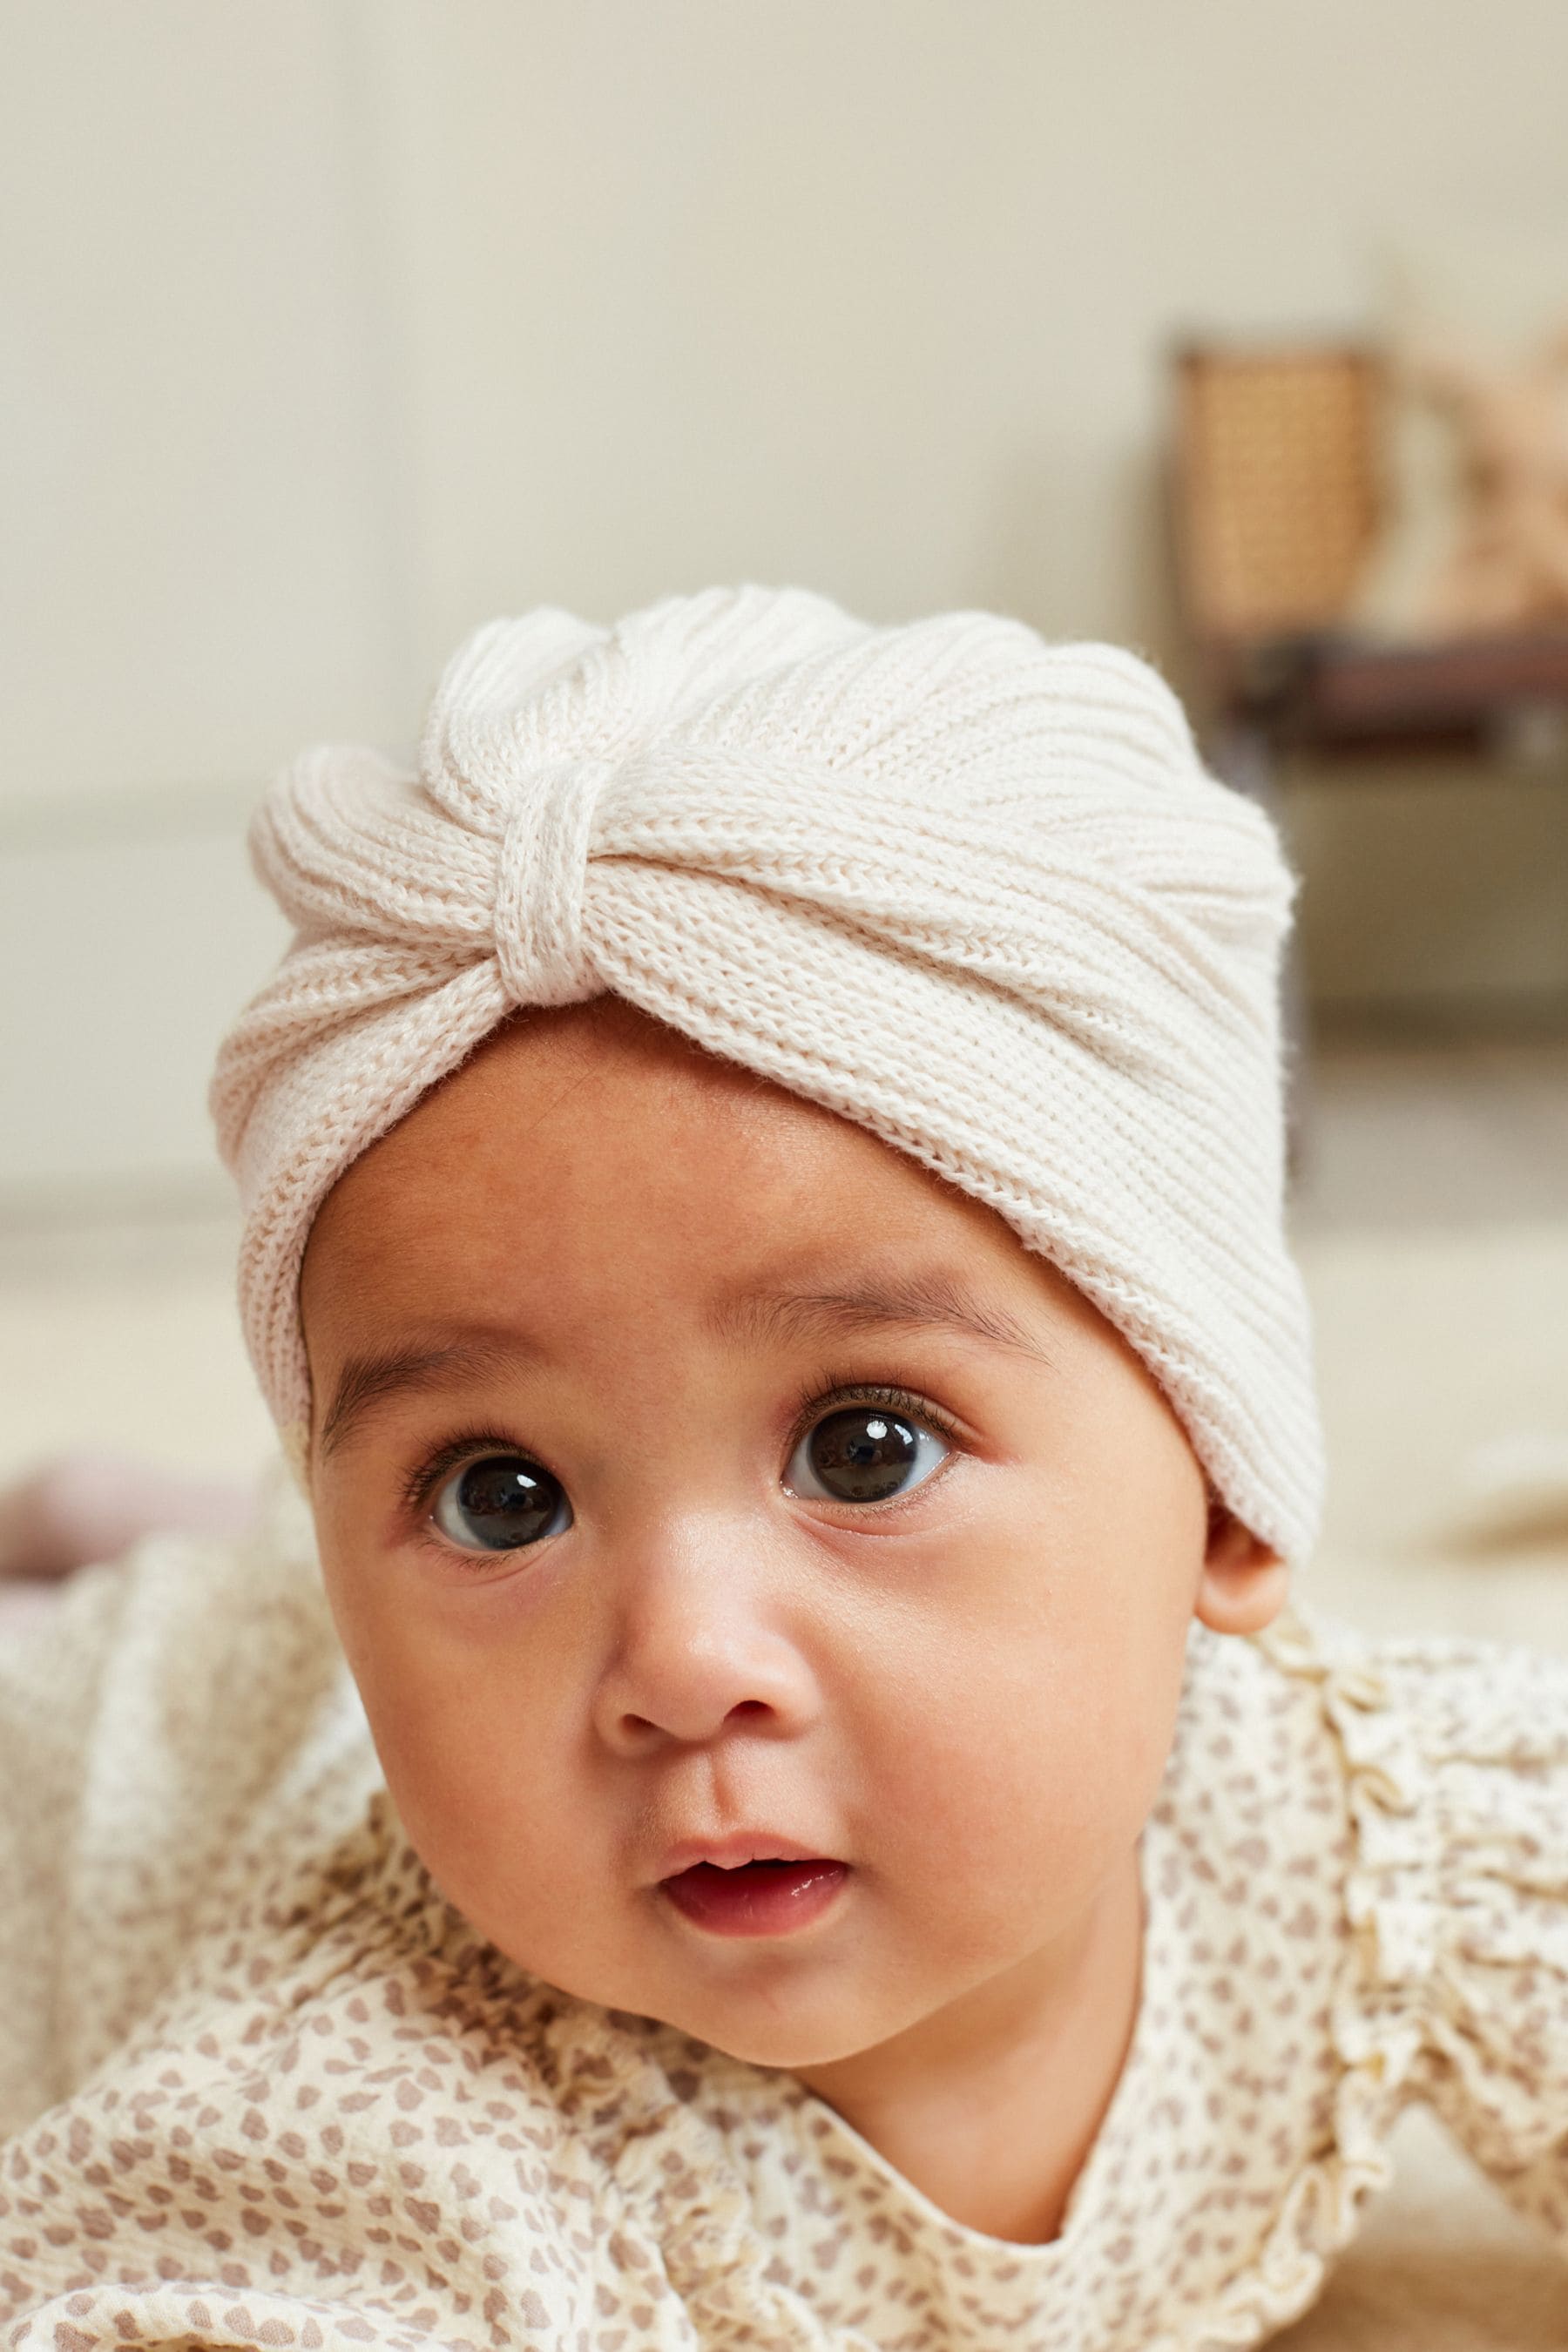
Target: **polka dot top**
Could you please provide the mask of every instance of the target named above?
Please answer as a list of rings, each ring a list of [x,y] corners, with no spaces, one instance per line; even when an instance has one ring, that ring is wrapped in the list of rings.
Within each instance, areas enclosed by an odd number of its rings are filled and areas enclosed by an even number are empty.
[[[0,1664],[0,2345],[28,2352],[143,2346],[624,2352],[753,2346],[773,2352],[1186,2352],[1258,2342],[1306,2308],[1389,2168],[1384,2144],[1403,2107],[1425,2100],[1568,2255],[1568,1664],[1456,1642],[1378,1645],[1304,1617],[1248,1643],[1194,1633],[1176,1742],[1142,1848],[1147,1925],[1141,2009],[1123,2074],[1055,2241],[1019,2246],[954,2222],[794,2077],[732,2060],[667,2027],[574,2000],[504,1961],[444,1901],[402,1835],[328,1622],[306,1535],[287,1515],[262,1539],[220,1549],[166,1540],[81,1580],[47,1632]]]

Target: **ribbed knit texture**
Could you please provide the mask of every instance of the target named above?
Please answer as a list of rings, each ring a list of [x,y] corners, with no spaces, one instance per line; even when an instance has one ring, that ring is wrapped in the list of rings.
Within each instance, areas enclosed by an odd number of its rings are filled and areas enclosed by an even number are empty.
[[[550,608],[487,625],[458,650],[435,697],[416,779],[360,747],[316,749],[279,778],[252,831],[257,865],[299,935],[220,1051],[212,1108],[247,1213],[239,1284],[247,1340],[271,1408],[297,1454],[310,1412],[297,1282],[312,1216],[338,1176],[514,1009],[616,993],[712,1051],[860,1123],[991,1207],[1100,1307],[1159,1379],[1223,1498],[1259,1538],[1298,1559],[1310,1546],[1321,1474],[1304,1297],[1281,1231],[1282,1132],[1277,971],[1293,887],[1266,815],[1204,772],[1178,703],[1146,664],[1108,646],[1049,646],[1021,623],[971,612],[879,630],[807,592],[742,587],[666,600],[605,630]]]

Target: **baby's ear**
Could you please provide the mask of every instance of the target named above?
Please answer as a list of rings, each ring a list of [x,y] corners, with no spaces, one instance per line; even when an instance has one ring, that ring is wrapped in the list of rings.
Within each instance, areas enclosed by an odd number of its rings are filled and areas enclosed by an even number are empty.
[[[1262,1630],[1278,1616],[1288,1597],[1289,1570],[1275,1553],[1250,1532],[1217,1497],[1211,1495],[1205,1562],[1194,1604],[1195,1615],[1213,1631],[1229,1634],[1249,1634]]]

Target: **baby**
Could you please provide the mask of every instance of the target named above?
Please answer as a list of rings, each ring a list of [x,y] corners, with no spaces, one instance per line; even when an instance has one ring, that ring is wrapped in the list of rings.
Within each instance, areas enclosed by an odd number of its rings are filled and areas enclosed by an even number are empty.
[[[606,632],[549,611],[480,631],[446,674],[414,781],[363,751],[318,751],[279,782],[258,822],[258,860],[299,933],[223,1051],[214,1106],[247,1205],[241,1299],[251,1349],[310,1509],[245,1542],[153,1541],[75,1593],[53,1641],[0,1686],[7,1909],[0,1937],[0,2308],[17,2352],[98,2346],[733,2347],[1129,2352],[1255,2343],[1304,2310],[1389,2168],[1384,2143],[1403,2107],[1425,2099],[1568,2252],[1568,1671],[1519,1655],[1438,1643],[1377,1650],[1289,1610],[1289,1572],[1310,1551],[1320,1470],[1303,1298],[1283,1242],[1276,971],[1291,887],[1265,817],[1205,775],[1169,692],[1135,659],[974,614],[876,631],[807,593],[748,589],[667,601]]]

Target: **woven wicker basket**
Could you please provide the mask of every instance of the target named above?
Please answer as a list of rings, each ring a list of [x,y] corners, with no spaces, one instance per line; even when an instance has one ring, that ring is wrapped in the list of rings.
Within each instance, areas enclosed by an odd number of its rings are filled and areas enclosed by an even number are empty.
[[[1375,528],[1377,503],[1375,431],[1377,363],[1365,351],[1324,345],[1255,352],[1190,348],[1177,355],[1175,491],[1178,559],[1189,626],[1214,651],[1237,650],[1334,627],[1343,614]]]

